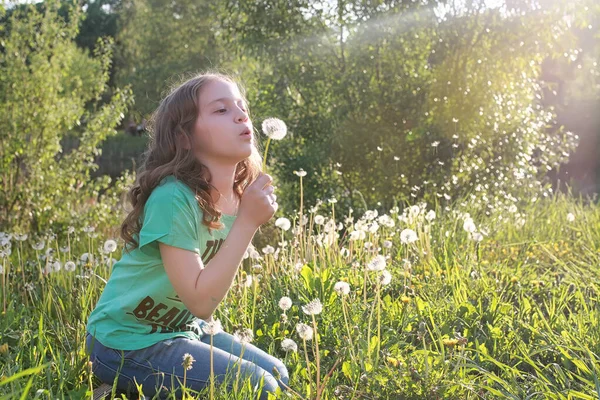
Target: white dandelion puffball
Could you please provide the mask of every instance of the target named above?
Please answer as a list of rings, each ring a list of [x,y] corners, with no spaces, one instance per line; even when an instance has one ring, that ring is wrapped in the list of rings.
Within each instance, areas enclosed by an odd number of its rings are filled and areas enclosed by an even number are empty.
[[[385,269],[386,267],[386,260],[384,256],[382,255],[376,255],[367,265],[367,269],[371,271],[380,271]]]
[[[324,223],[325,219],[322,215],[316,215],[314,219],[315,224],[320,225],[322,225]]]
[[[436,218],[436,214],[434,210],[429,210],[425,217],[425,218],[427,221],[431,221]]]
[[[390,272],[386,270],[383,270],[381,273],[380,277],[379,275],[379,281],[383,286],[387,285],[391,282],[392,276]]]
[[[117,244],[115,240],[109,239],[104,244],[103,248],[105,253],[110,253],[114,252],[117,248]]]
[[[52,268],[53,272],[57,272],[60,271],[61,267],[61,263],[58,260],[53,263],[52,264]]]
[[[252,342],[253,338],[254,340],[254,335],[251,329],[249,328],[244,328],[240,330],[239,330],[234,333],[234,337],[241,343],[243,344]]]
[[[289,230],[291,226],[291,224],[290,220],[284,217],[279,217],[275,222],[275,226],[285,231]]]
[[[286,311],[291,308],[292,304],[292,300],[288,297],[287,296],[283,296],[279,301],[278,306],[284,311]]]
[[[190,370],[193,368],[192,365],[195,361],[194,357],[190,354],[189,353],[185,353],[183,357],[183,366],[187,369],[185,370]]]
[[[263,121],[262,126],[262,130],[265,135],[270,138],[274,140],[281,140],[286,136],[287,132],[287,127],[285,123],[281,120],[277,118],[268,118]]]
[[[45,245],[45,243],[42,239],[42,241],[37,242],[34,244],[32,246],[33,249],[38,251],[43,249]]]
[[[216,319],[215,320],[211,320],[211,321],[202,326],[202,330],[204,333],[212,336],[222,331],[222,325],[220,321],[221,320]]]
[[[569,222],[573,222],[575,219],[575,217],[573,213],[568,213],[567,216],[567,221]]]
[[[409,229],[405,229],[401,232],[400,236],[401,242],[405,244],[409,244],[414,242],[418,239],[416,234],[413,230]]]
[[[298,323],[296,326],[296,330],[301,339],[306,340],[311,340],[313,336],[313,328],[303,323]]]
[[[281,344],[282,349],[286,352],[292,351],[293,352],[297,352],[298,348],[298,347],[295,341],[291,339],[287,338],[285,340],[284,338]]]
[[[464,230],[469,233],[472,233],[476,231],[476,227],[474,223],[472,218],[469,217],[464,220],[463,227]]]
[[[391,241],[387,240],[386,239],[383,243],[383,247],[386,248],[391,248],[393,244]]]
[[[263,253],[267,255],[268,254],[273,254],[275,251],[274,247],[267,245],[262,249]]]
[[[70,272],[71,272],[75,271],[76,267],[76,264],[72,261],[67,261],[64,266],[65,271]]]
[[[320,299],[316,298],[304,306],[302,306],[302,309],[305,314],[310,315],[316,315],[321,313],[323,309],[323,307],[320,301]]]
[[[293,173],[298,176],[301,177],[303,177],[307,175],[307,172],[305,171],[301,168],[299,171],[294,171]]]
[[[340,295],[348,295],[350,291],[350,287],[348,283],[347,282],[339,281],[334,286],[334,290]]]

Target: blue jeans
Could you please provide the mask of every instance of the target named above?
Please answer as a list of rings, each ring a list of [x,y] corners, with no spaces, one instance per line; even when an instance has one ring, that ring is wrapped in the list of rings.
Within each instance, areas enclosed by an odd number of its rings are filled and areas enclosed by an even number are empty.
[[[86,350],[92,364],[92,373],[102,381],[112,385],[118,375],[117,387],[121,392],[138,393],[133,379],[142,386],[143,395],[153,397],[159,392],[158,398],[165,398],[170,391],[176,392],[176,397],[181,399],[184,369],[182,365],[184,353],[190,353],[195,359],[191,369],[187,371],[185,387],[199,391],[210,385],[210,335],[204,335],[201,340],[193,340],[183,337],[164,340],[148,347],[137,350],[118,350],[105,347],[87,331],[86,336]],[[262,383],[261,399],[268,399],[268,392],[275,392],[277,387],[286,388],[281,383],[288,384],[288,372],[283,362],[249,343],[244,344],[242,353],[242,344],[230,334],[222,331],[213,336],[213,368],[216,385],[226,381],[229,391],[234,387],[234,381],[238,376],[238,367],[241,376],[238,387],[242,387],[248,378],[255,389]],[[281,375],[277,379],[272,373],[274,366]]]

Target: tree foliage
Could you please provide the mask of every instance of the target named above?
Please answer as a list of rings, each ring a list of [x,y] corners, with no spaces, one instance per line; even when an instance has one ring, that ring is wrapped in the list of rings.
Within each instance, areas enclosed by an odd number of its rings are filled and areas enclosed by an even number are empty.
[[[110,101],[100,104],[101,97],[106,90],[113,41],[109,38],[99,40],[93,54],[76,46],[75,42],[82,13],[74,3],[69,8],[69,19],[59,17],[59,2],[52,0],[44,2],[41,12],[32,6],[14,10],[7,19],[9,28],[0,42],[0,153],[2,187],[0,191],[0,229],[17,227],[25,231],[38,231],[54,224],[114,224],[120,216],[110,210],[114,207],[120,185],[107,192],[98,202],[100,193],[108,188],[110,179],[104,178],[91,182],[88,174],[98,166],[93,162],[100,152],[99,146],[107,137],[116,133],[115,129],[133,99],[130,88],[116,89]],[[62,140],[69,135],[78,137],[78,147],[67,153],[63,152]]]

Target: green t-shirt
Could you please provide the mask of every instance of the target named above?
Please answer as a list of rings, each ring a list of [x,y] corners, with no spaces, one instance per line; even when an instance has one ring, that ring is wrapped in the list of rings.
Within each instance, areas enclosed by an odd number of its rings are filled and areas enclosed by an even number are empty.
[[[124,251],[121,259],[115,263],[106,286],[88,320],[86,330],[106,347],[123,350],[135,350],[150,346],[160,341],[176,337],[186,337],[199,340],[203,334],[200,328],[204,322],[192,314],[178,297],[165,271],[160,254],[158,242],[195,252],[200,255],[205,266],[216,253],[224,241],[236,217],[222,213],[221,222],[226,226],[209,234],[208,229],[202,222],[203,213],[190,187],[170,174],[152,192],[144,207],[142,228],[136,239],[140,245],[128,253]]]

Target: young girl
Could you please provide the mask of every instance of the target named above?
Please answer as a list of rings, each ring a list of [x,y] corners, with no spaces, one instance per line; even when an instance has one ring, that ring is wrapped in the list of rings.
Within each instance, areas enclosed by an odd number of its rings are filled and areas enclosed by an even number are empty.
[[[222,331],[215,333],[216,322],[211,315],[228,292],[242,259],[258,227],[271,219],[278,207],[271,177],[260,172],[261,158],[257,149],[245,98],[233,79],[223,74],[211,73],[195,76],[174,89],[162,101],[152,117],[152,137],[136,182],[128,194],[133,208],[122,225],[121,234],[126,243],[126,251],[115,265],[104,290],[87,323],[86,348],[92,362],[92,371],[101,381],[112,384],[116,377],[119,390],[135,393],[134,381],[142,385],[144,396],[162,395],[175,390],[180,396],[184,375],[183,358],[195,360],[187,372],[185,386],[198,391],[207,386],[210,380],[210,338],[213,333],[213,369],[216,382],[225,382],[232,389],[234,379],[249,379],[255,388],[262,386],[261,398],[287,385],[289,373],[282,362],[248,343],[242,344],[230,334]]]

